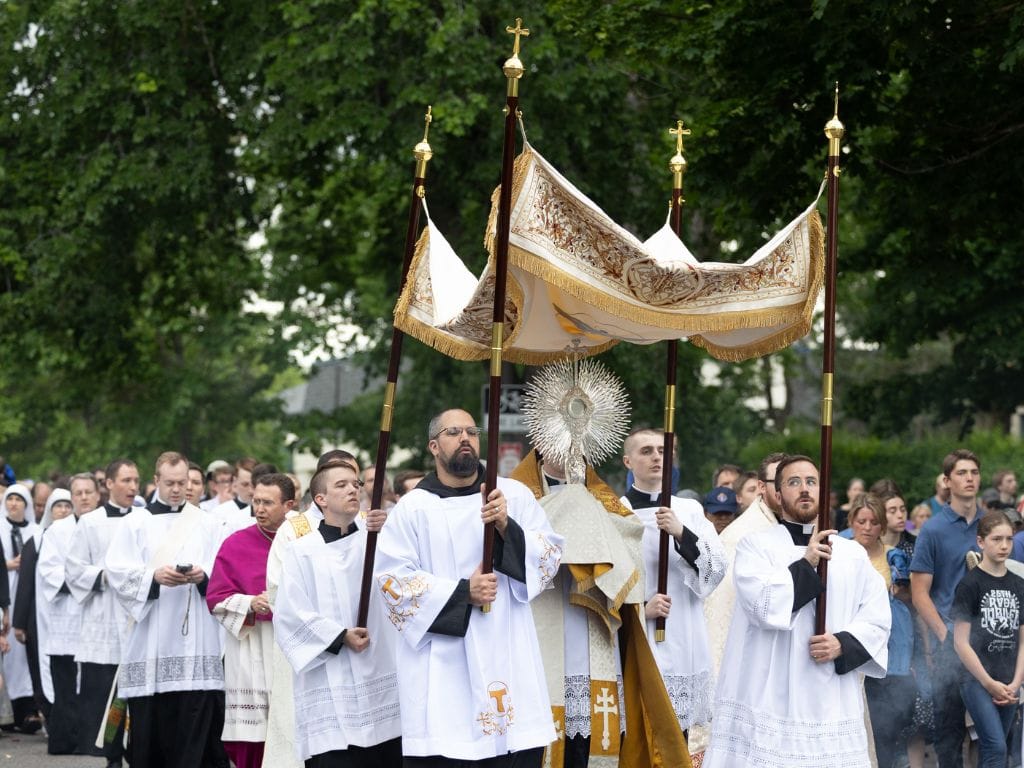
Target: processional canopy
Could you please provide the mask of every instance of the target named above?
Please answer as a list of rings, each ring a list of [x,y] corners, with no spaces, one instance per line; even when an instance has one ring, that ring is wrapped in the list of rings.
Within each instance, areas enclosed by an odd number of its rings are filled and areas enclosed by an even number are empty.
[[[514,166],[509,243],[508,289],[504,309],[504,358],[515,363],[540,364],[564,358],[566,347],[574,347],[584,355],[598,354],[620,341],[643,344],[685,337],[720,360],[738,361],[780,350],[810,331],[814,306],[823,281],[823,232],[815,201],[741,264],[699,262],[668,224],[644,242],[616,223],[526,142]],[[495,191],[484,243],[490,257],[482,275],[474,277],[430,218],[418,242],[410,274],[395,310],[396,327],[457,360],[486,360],[490,355],[495,275],[495,248],[499,190]],[[686,132],[679,124],[677,138],[680,145]]]

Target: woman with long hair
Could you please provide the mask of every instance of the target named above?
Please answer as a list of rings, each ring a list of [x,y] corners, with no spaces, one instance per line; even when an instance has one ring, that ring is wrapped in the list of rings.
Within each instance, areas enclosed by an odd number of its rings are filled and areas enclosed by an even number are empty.
[[[909,559],[903,550],[884,543],[881,538],[888,528],[884,504],[878,496],[869,493],[856,496],[851,504],[849,520],[854,540],[863,546],[874,568],[883,578],[889,591],[892,626],[888,648],[889,656],[886,678],[865,678],[865,688],[879,768],[891,768],[898,757],[906,753],[907,743],[903,735],[912,723],[917,689],[910,668],[913,645],[913,624],[908,606],[909,598]]]

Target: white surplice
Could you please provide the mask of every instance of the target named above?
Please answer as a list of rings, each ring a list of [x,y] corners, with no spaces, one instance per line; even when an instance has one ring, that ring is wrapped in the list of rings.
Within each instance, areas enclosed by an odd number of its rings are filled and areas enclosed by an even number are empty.
[[[549,744],[556,736],[536,633],[529,601],[549,586],[559,567],[562,540],[551,528],[532,492],[516,481],[498,477],[498,485],[507,499],[508,516],[523,530],[525,550],[525,583],[497,572],[497,597],[487,614],[476,608],[467,609],[468,625],[464,637],[429,631],[463,579],[468,579],[480,564],[483,533],[480,493],[442,498],[420,487],[401,497],[380,534],[375,573],[376,588],[395,629],[400,633],[398,664],[403,726],[403,754],[410,756],[442,755],[458,759],[477,760]]]
[[[106,554],[115,531],[124,524],[126,516],[110,516],[106,504],[81,517],[65,565],[68,585],[72,595],[82,607],[80,636],[75,652],[75,661],[108,665],[120,663],[122,649],[127,636],[128,614],[118,602],[103,573]]]
[[[156,515],[141,507],[130,513],[116,531],[106,556],[105,566],[109,583],[122,605],[136,623],[130,631],[124,652],[118,682],[119,697],[130,698],[177,691],[224,690],[224,678],[220,626],[210,613],[195,584],[159,588],[159,598],[149,599],[154,572],[148,561],[169,538],[181,511]],[[223,531],[221,525],[200,510],[195,509],[196,521],[178,549],[164,565],[190,564],[200,566],[208,574],[211,570]]]
[[[293,691],[293,672],[276,641],[272,651],[272,681],[263,764],[264,768],[302,768],[302,762],[297,758],[295,742],[295,713]],[[313,503],[308,509],[302,512],[290,512],[276,533],[267,561],[267,592],[272,609],[276,611],[275,605],[283,567],[284,553],[295,540],[316,531],[319,521],[323,519],[322,511]]]
[[[667,594],[672,598],[670,613],[666,620],[665,641],[655,642],[656,622],[652,618],[646,621],[648,639],[682,730],[710,721],[714,690],[714,682],[702,602],[720,585],[725,573],[725,561],[722,547],[712,523],[705,518],[699,502],[672,496],[671,506],[681,524],[697,537],[698,555],[695,569],[676,550],[670,540]],[[644,524],[643,550],[646,576],[646,599],[650,600],[657,593],[660,534],[655,517],[661,492],[651,495],[652,506],[632,509]],[[620,500],[628,507],[633,508],[629,498],[625,496]]]
[[[718,536],[722,545],[727,567],[724,580],[717,589],[705,599],[704,608],[708,630],[709,644],[714,667],[714,672],[717,678],[734,609],[736,597],[733,575],[737,544],[748,534],[774,527],[778,524],[776,517],[760,496]]]
[[[36,572],[37,576],[36,609],[40,654],[74,656],[80,642],[81,630],[81,607],[67,589],[62,592],[67,582],[65,563],[79,525],[74,515],[70,515],[49,525],[42,538]]]
[[[809,641],[814,634],[815,603],[814,599],[793,613],[794,583],[789,565],[805,555],[806,547],[795,545],[787,528],[781,524],[746,536],[738,543],[734,568],[737,601],[718,684],[710,745],[705,755],[704,768],[731,768],[742,764],[770,768],[867,768],[870,764],[862,695],[862,676],[885,677],[891,616],[885,583],[872,566],[862,546],[837,536],[831,537],[832,557],[828,566],[826,631],[833,634],[844,631],[855,637],[870,656],[858,669],[839,675],[833,662],[817,663],[810,658]]]
[[[367,534],[363,528],[328,544],[318,530],[295,541],[285,550],[282,576],[274,616],[275,633],[282,650],[295,673],[293,680],[297,753],[301,759],[352,746],[371,747],[402,735],[395,656],[396,636],[387,619],[385,609],[375,600],[369,604],[367,627],[371,643],[359,654],[344,646],[336,655],[325,650],[343,630],[357,625],[357,613]]]
[[[234,498],[215,507],[208,514],[224,525],[223,538],[256,522],[250,504],[240,508]]]
[[[33,696],[33,687],[28,662],[26,646],[14,640],[11,636],[10,651],[4,656],[3,665],[4,676],[8,693],[11,699]],[[14,557],[12,546],[12,525],[7,518],[5,511],[0,511],[0,541],[3,547],[4,557],[9,560]],[[39,526],[31,519],[33,509],[30,495],[26,510],[28,524],[19,528],[21,534],[22,546],[35,536]],[[14,614],[19,576],[19,570],[7,570],[10,594],[10,616]],[[10,486],[13,488],[22,486]]]
[[[748,534],[778,525],[774,514],[759,495],[719,536],[726,561],[726,571],[722,582],[704,601],[704,610],[713,669],[713,680],[717,681],[726,641],[734,610],[736,596],[733,573],[737,543]],[[689,730],[687,742],[692,754],[702,751],[706,748],[710,737],[710,726],[698,724]]]

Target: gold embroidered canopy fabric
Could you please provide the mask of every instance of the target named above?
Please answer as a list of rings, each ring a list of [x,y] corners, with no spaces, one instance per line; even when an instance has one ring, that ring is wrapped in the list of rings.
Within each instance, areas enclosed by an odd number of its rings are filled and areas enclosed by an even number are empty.
[[[515,163],[503,358],[513,362],[539,364],[564,357],[566,348],[576,342],[586,354],[597,354],[619,341],[644,344],[685,337],[721,360],[737,361],[779,350],[809,332],[815,302],[823,281],[823,232],[815,201],[742,264],[699,263],[667,224],[644,243],[613,221],[528,145]],[[485,241],[490,258],[482,276],[475,278],[430,219],[417,245],[408,280],[394,311],[397,328],[459,360],[489,359],[493,305],[497,195],[495,190]]]

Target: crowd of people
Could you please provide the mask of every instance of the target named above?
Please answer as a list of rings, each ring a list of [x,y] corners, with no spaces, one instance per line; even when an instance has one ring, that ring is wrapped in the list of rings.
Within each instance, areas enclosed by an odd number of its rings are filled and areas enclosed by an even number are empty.
[[[0,580],[2,675],[0,727],[32,734],[45,726],[50,754],[95,754],[110,766],[369,767],[654,765],[923,767],[929,745],[941,767],[1019,765],[1024,653],[1020,641],[1024,540],[1015,473],[1000,469],[983,492],[979,456],[960,448],[943,458],[932,498],[909,506],[898,478],[851,481],[845,503],[830,499],[832,528],[818,531],[819,469],[808,457],[771,453],[751,472],[729,463],[716,470],[708,493],[683,490],[662,498],[665,435],[658,429],[634,429],[622,448],[627,487],[615,491],[598,477],[532,451],[512,474],[487,488],[478,429],[467,412],[453,408],[435,415],[426,431],[434,469],[396,473],[378,510],[369,508],[375,471],[341,449],[324,453],[305,490],[296,477],[251,458],[198,465],[177,452],[164,452],[150,466],[121,458],[95,470],[28,483],[0,458],[0,539],[9,578]],[[371,580],[362,578],[369,542],[376,542]],[[824,632],[815,624],[819,610],[827,611]],[[828,561],[826,587],[817,572]]]

